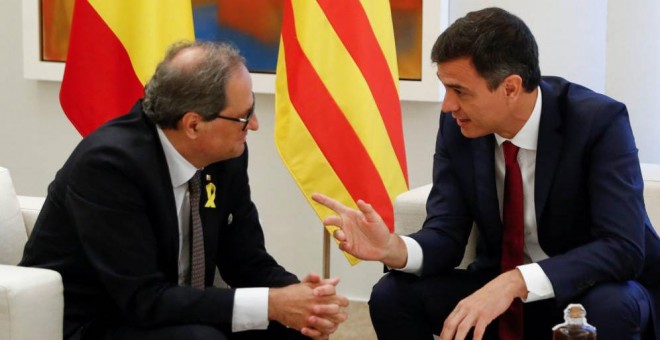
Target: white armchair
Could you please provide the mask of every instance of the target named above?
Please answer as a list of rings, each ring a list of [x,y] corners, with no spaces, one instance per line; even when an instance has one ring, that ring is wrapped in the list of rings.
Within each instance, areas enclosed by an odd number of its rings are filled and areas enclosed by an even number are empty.
[[[395,233],[402,235],[408,235],[420,229],[426,217],[426,201],[430,192],[432,184],[426,185],[412,189],[397,196],[394,203]],[[643,167],[644,187],[644,198],[647,212],[656,232],[660,233],[660,177],[660,171],[654,171],[658,168],[647,167]],[[473,227],[468,243],[465,254],[459,268],[464,268],[473,261],[476,253],[476,241],[478,237],[478,233],[477,229]]]
[[[44,269],[20,267],[16,266],[22,256],[24,246],[31,231],[44,201],[42,197],[17,196],[8,170],[0,166],[0,340],[63,339],[63,288],[61,276],[55,271]]]

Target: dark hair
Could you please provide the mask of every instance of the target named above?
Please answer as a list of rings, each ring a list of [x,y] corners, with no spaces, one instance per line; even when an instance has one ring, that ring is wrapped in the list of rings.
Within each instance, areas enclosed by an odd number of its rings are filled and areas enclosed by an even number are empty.
[[[206,120],[212,120],[226,106],[226,84],[231,72],[241,65],[245,64],[244,58],[239,54],[238,50],[228,44],[203,41],[181,42],[173,44],[169,49],[163,61],[158,65],[154,74],[145,87],[145,95],[143,106],[146,115],[156,124],[162,128],[176,128],[176,124],[186,112],[192,111],[198,113]],[[203,54],[192,62],[184,64],[173,61],[180,52],[192,48],[200,48]]]
[[[513,74],[519,75],[522,79],[525,90],[529,92],[536,88],[539,84],[541,75],[538,63],[538,49],[534,36],[524,22],[516,16],[500,8],[488,8],[477,11],[471,12],[456,21],[439,36],[434,45],[431,54],[431,58],[434,63],[441,63],[463,57],[470,57],[477,72],[486,80],[491,91],[498,87],[505,78]]]

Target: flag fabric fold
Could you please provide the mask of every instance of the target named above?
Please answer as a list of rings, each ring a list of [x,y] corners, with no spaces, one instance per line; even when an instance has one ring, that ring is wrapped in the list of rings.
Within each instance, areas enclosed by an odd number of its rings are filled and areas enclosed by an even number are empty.
[[[99,0],[76,0],[74,9],[66,64],[60,94],[60,102],[66,115],[81,135],[85,136],[108,120],[127,112],[138,98],[143,97],[143,86],[149,79],[171,43],[181,40],[194,40],[194,33],[191,2],[187,0],[115,0],[111,1]]]
[[[368,202],[379,212],[392,232],[394,225],[392,200],[400,193],[408,189],[406,161],[398,89],[398,75],[391,13],[388,1],[350,0],[286,0],[284,8],[281,40],[276,74],[275,123],[275,141],[281,158],[319,217],[323,218],[332,212],[310,200],[310,194],[320,192],[335,198],[349,206],[355,207],[358,198]],[[354,257],[346,255],[351,265],[358,262]]]

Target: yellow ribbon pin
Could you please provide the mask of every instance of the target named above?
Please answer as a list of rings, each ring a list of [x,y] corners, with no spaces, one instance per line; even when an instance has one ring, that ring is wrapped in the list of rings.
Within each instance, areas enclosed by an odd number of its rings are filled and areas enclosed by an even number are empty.
[[[216,208],[215,201],[216,187],[213,183],[209,183],[204,187],[206,188],[207,196],[207,201],[205,205],[205,208]]]

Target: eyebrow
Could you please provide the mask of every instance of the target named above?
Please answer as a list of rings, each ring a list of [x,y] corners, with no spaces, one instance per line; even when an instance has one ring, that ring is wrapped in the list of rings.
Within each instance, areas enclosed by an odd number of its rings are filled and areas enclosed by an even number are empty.
[[[452,89],[459,90],[465,92],[469,92],[471,91],[467,88],[458,84],[453,84],[449,83],[451,84],[444,84],[445,87]]]
[[[255,99],[255,95],[253,91],[252,93],[253,101],[252,105],[246,112],[245,118],[246,117],[253,115],[255,108],[256,101]]]

